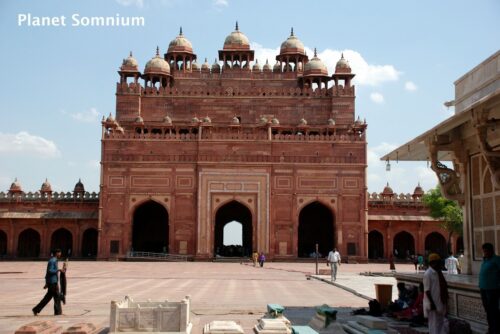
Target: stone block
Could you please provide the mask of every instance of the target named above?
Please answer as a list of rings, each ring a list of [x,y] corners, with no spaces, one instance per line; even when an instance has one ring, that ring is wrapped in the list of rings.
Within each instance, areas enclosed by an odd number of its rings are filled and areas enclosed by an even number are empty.
[[[265,318],[261,318],[258,324],[254,328],[255,334],[291,334],[292,330],[279,318],[271,319]]]
[[[62,334],[99,334],[103,333],[105,329],[101,326],[97,326],[91,323],[78,323],[76,324],[71,326],[66,329]]]
[[[371,329],[386,329],[388,328],[387,323],[386,321],[379,318],[367,315],[358,315],[360,316],[356,316],[356,318],[357,322]]]
[[[319,334],[314,329],[309,326],[292,326],[292,333],[295,334]]]
[[[62,326],[54,324],[52,321],[41,320],[39,321],[35,321],[22,326],[17,330],[16,329],[15,334],[59,334],[62,330]]]
[[[212,321],[204,326],[203,333],[206,334],[243,334],[244,332],[241,326],[236,323],[237,322],[231,321]]]
[[[189,296],[179,302],[170,302],[166,300],[162,302],[154,302],[149,300],[145,302],[136,302],[127,296],[124,300],[119,302],[115,301],[111,301],[110,324],[110,328],[109,333],[124,332],[165,332],[181,334],[190,334],[192,327],[189,317],[190,313],[190,300]]]
[[[319,275],[331,275],[331,269],[319,269]]]

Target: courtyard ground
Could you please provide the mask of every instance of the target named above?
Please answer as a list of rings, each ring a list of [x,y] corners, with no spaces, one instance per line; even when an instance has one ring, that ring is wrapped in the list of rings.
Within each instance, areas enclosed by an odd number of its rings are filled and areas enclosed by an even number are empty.
[[[341,318],[346,317],[353,308],[367,307],[367,300],[344,289],[349,288],[367,297],[375,297],[374,283],[396,284],[392,277],[359,276],[359,272],[388,272],[388,264],[344,264],[340,267],[336,285],[328,284],[329,275],[306,279],[316,271],[314,263],[266,263],[264,268],[255,268],[249,263],[221,263],[189,262],[178,263],[158,262],[82,262],[74,261],[69,263],[67,302],[63,307],[63,315],[54,318],[52,301],[37,317],[32,316],[31,309],[45,295],[43,290],[46,262],[0,262],[0,334],[12,333],[22,325],[35,320],[52,320],[62,325],[64,329],[77,322],[90,322],[108,327],[109,323],[110,300],[121,300],[127,295],[137,301],[152,300],[158,301],[163,300],[179,301],[187,295],[191,297],[191,320],[193,324],[193,334],[201,334],[203,325],[213,320],[234,320],[241,324],[246,333],[253,333],[252,328],[266,311],[266,303],[277,303],[289,308],[297,322],[306,322],[314,311],[312,307],[324,304],[340,308]],[[413,265],[398,265],[398,272],[412,272]],[[323,262],[319,268],[328,269]]]

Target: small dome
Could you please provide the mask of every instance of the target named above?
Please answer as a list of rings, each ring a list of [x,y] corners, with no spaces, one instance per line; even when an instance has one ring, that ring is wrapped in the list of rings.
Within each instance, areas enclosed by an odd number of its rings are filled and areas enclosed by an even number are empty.
[[[250,44],[248,39],[243,33],[239,31],[238,22],[236,22],[236,26],[234,31],[225,38],[223,49],[226,50],[230,50],[234,49],[241,50],[250,50]]]
[[[305,54],[305,49],[303,44],[294,34],[293,29],[292,27],[290,36],[281,44],[280,53],[280,55],[291,54]]]
[[[347,60],[344,57],[342,52],[341,57],[341,58],[337,63],[335,69],[335,73],[343,73],[341,72],[347,73],[345,72],[349,73],[351,72],[351,68]]]
[[[168,115],[164,117],[163,122],[168,125],[171,125],[172,124],[172,120]]]
[[[314,56],[310,61],[305,64],[304,69],[304,74],[307,75],[328,75],[328,70],[325,64],[317,57],[317,53],[315,48],[314,52]]]
[[[123,59],[122,66],[119,68],[123,71],[138,71],[138,64],[137,60],[133,57],[132,52],[131,50],[129,56],[125,59]]]
[[[42,193],[51,192],[52,192],[51,184],[49,183],[47,177],[45,181],[41,186],[40,192]]]
[[[387,183],[386,187],[384,187],[382,194],[383,195],[393,195],[394,193],[392,189],[389,185],[389,183]]]
[[[239,125],[240,123],[240,119],[236,116],[235,115],[232,119],[232,124],[235,125]]]
[[[360,118],[359,115],[354,124],[358,126],[363,124],[363,123]]]
[[[212,122],[210,117],[207,115],[207,116],[203,118],[203,122],[206,123],[211,123]]]
[[[414,191],[413,195],[417,196],[421,196],[424,195],[424,192],[421,186],[420,187],[420,183],[418,183],[418,184]]]
[[[199,71],[199,69],[200,69],[198,64],[197,64],[196,60],[194,60],[191,65],[191,70],[194,71]]]
[[[215,59],[213,64],[212,65],[211,69],[212,73],[220,73],[220,69],[221,69],[220,65],[217,60],[218,59]]]
[[[278,119],[277,118],[273,118],[272,120],[272,124],[275,125],[279,125],[280,123]]]
[[[140,124],[144,123],[144,121],[142,117],[141,116],[137,116],[134,121],[136,123],[142,123]]]
[[[12,183],[10,187],[9,192],[22,192],[22,188],[20,183],[16,177],[13,183]]]
[[[308,124],[306,120],[307,119],[301,118],[300,122],[299,120],[299,125],[304,126]]]
[[[261,125],[262,124],[267,124],[268,122],[267,118],[263,116],[261,116],[259,121]]]
[[[182,30],[182,26],[180,29],[179,35],[173,40],[169,43],[169,45],[167,53],[178,52],[182,52],[193,53],[193,50],[192,45],[190,41],[184,37]]]
[[[198,117],[194,116],[191,120],[192,123],[199,123],[200,121]]]
[[[208,62],[207,58],[205,58],[205,62],[202,64],[201,69],[202,71],[206,72],[210,71],[210,66]]]
[[[252,71],[255,72],[260,72],[261,70],[261,68],[260,63],[259,65],[257,58],[252,68]]]
[[[157,47],[156,55],[151,60],[146,63],[145,67],[144,74],[153,74],[170,75],[170,67],[168,63],[159,55],[159,48]]]
[[[111,123],[115,122],[115,119],[111,113],[110,113],[108,117],[107,116],[106,121],[107,123]]]
[[[84,186],[82,182],[81,183],[81,179],[79,179],[79,180],[76,184],[74,188],[74,192],[85,192]]]
[[[272,71],[272,68],[267,59],[266,58],[266,63],[263,67],[263,71],[265,72],[269,72]]]
[[[280,71],[281,73],[281,65],[279,61],[276,61],[275,65],[273,67],[273,72],[279,73]]]
[[[328,120],[328,125],[331,126],[335,126],[336,124],[335,120],[331,118],[329,119]]]

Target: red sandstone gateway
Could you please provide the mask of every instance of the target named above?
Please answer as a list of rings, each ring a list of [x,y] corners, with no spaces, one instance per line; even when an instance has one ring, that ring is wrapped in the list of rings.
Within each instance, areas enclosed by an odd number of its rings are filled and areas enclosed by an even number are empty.
[[[124,60],[118,72],[120,77],[116,93],[116,117],[110,116],[102,121],[101,195],[84,193],[83,184],[77,184],[74,194],[44,192],[32,198],[23,195],[20,187],[0,199],[0,206],[10,208],[0,214],[0,251],[3,243],[7,256],[46,257],[52,244],[65,249],[73,249],[74,256],[123,257],[130,251],[190,255],[197,259],[208,259],[220,256],[250,256],[254,251],[265,253],[269,260],[309,257],[318,243],[320,254],[326,255],[335,246],[348,261],[366,261],[369,256],[366,179],[366,123],[355,117],[355,89],[350,83],[354,76],[348,62],[342,55],[332,76],[316,54],[309,60],[302,43],[293,33],[284,41],[272,67],[267,59],[256,59],[248,38],[237,28],[227,36],[215,62],[198,64],[192,45],[181,30],[162,58],[159,47],[141,72],[137,61],[132,54]],[[403,246],[403,252],[423,250],[422,225],[406,223],[397,229],[391,226],[392,218],[376,219],[375,226],[373,239],[377,249],[370,257],[387,257],[397,245],[391,239],[392,234],[404,229],[417,236],[417,247]],[[243,246],[229,250],[223,243],[224,226],[232,220],[242,224]],[[428,218],[417,197],[409,201],[411,209]],[[388,211],[397,208],[391,199]]]

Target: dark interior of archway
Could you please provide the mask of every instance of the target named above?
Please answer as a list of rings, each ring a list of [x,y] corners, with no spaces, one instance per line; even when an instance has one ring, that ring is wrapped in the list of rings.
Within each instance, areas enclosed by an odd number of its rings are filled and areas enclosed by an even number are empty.
[[[1,230],[0,231],[0,257],[6,255],[7,251],[7,236],[5,232]]]
[[[62,228],[53,232],[51,239],[51,252],[55,249],[61,249],[62,258],[63,257],[67,257],[69,254],[69,250],[72,250],[72,236],[70,232],[67,230]]]
[[[214,254],[222,256],[235,257],[249,256],[252,252],[252,216],[250,210],[245,206],[235,201],[231,201],[218,209],[215,219]],[[243,243],[242,247],[238,247],[224,246],[223,242],[224,226],[232,221],[236,221],[242,224],[242,243]]]
[[[81,253],[82,257],[96,257],[97,255],[97,241],[98,235],[97,230],[93,228],[89,228],[83,233],[82,242]]]
[[[381,233],[377,231],[371,231],[368,236],[368,251],[369,259],[376,259],[383,258],[384,254],[383,237]]]
[[[299,215],[298,242],[298,257],[309,257],[315,250],[315,245],[317,242],[319,252],[322,256],[326,256],[330,250],[332,250],[334,246],[334,218],[330,209],[318,202],[313,202],[302,209]]]
[[[430,252],[439,254],[442,258],[446,258],[447,256],[447,243],[445,239],[441,234],[436,232],[431,232],[425,239],[425,250]]]
[[[170,251],[168,243],[169,238],[168,233],[168,214],[165,208],[161,205],[153,201],[149,201],[139,206],[135,211],[133,218],[133,229],[132,246],[134,251],[154,252],[158,253]]]
[[[407,258],[410,255],[415,255],[415,245],[413,236],[407,232],[401,232],[396,234],[394,238],[394,250],[397,250],[397,252],[393,251],[395,257],[403,259]]]
[[[28,229],[24,231],[19,235],[18,244],[18,257],[27,257],[31,258],[38,257],[40,252],[40,237],[39,233],[32,229]]]

